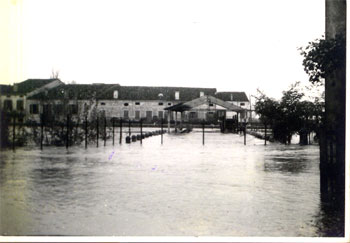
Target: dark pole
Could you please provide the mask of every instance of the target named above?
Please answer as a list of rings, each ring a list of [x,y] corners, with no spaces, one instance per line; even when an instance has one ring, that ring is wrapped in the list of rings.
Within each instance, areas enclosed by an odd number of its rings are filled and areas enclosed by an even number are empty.
[[[104,146],[106,146],[106,116],[104,116]]]
[[[264,127],[264,145],[266,145],[267,133],[267,126],[265,122]]]
[[[87,149],[87,139],[88,131],[87,128],[88,130],[87,121],[87,116],[85,116],[85,149]]]
[[[142,144],[142,119],[140,119],[140,129],[141,135],[140,140],[140,144]]]
[[[43,119],[43,114],[41,114],[41,132],[40,147],[41,151],[43,148],[43,130],[44,126]]]
[[[13,116],[13,139],[12,144],[13,152],[15,152],[15,121],[16,119],[14,114]]]
[[[129,128],[128,126],[129,130],[129,136],[131,136],[131,122],[130,118],[128,124]]]
[[[205,142],[205,126],[204,121],[203,119],[202,126],[202,143],[204,146]]]
[[[161,144],[163,144],[163,117],[161,120]]]
[[[66,129],[67,127],[66,134],[66,149],[68,149],[69,143],[68,145],[69,141],[69,114],[67,114]]]
[[[112,120],[113,134],[113,147],[115,143],[115,120],[113,116]]]
[[[120,140],[119,142],[121,145],[122,141],[122,117],[120,120],[120,125],[119,123],[120,127]]]
[[[97,115],[96,126],[96,132],[98,133],[96,133],[97,147],[99,146],[99,118]]]
[[[244,131],[243,129],[244,137],[244,145],[246,145],[246,123],[244,123],[243,127]]]

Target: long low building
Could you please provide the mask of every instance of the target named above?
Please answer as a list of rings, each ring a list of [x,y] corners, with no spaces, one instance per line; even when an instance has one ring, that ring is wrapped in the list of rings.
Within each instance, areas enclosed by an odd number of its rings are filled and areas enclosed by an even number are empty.
[[[57,79],[30,79],[13,85],[0,85],[0,106],[2,110],[9,111],[19,111],[25,114],[25,119],[40,120],[40,114],[44,114],[57,117],[68,113],[72,115],[78,115],[92,117],[98,113],[103,113],[107,117],[113,117],[134,120],[143,119],[148,122],[157,122],[161,118],[174,120],[174,114],[166,109],[175,105],[193,100],[205,96],[211,96],[239,107],[244,108],[239,113],[239,118],[243,120],[246,116],[246,110],[249,106],[249,100],[244,92],[217,92],[216,88],[161,87],[137,86],[122,86],[118,84],[65,84]],[[207,110],[184,112],[181,117],[176,119],[190,118],[194,121],[199,120],[217,119],[216,105],[209,102]]]

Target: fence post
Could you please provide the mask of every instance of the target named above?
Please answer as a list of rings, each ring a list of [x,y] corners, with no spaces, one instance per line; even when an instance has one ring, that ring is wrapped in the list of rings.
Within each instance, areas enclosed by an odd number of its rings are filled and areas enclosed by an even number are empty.
[[[99,118],[97,114],[96,127],[96,132],[98,133],[96,133],[97,147],[99,146]]]
[[[267,133],[267,126],[265,122],[264,127],[264,144],[266,147]]]
[[[41,131],[40,146],[41,151],[43,148],[43,132],[44,128],[43,130],[44,126],[44,121],[43,114],[41,114],[41,120],[40,118],[41,122]]]
[[[244,145],[246,145],[246,123],[244,123],[243,126],[244,142]]]
[[[129,128],[128,126],[129,130],[128,129],[129,132],[129,137],[131,137],[131,122],[130,118],[128,124]]]
[[[161,120],[161,144],[163,144],[163,117]]]
[[[87,128],[88,130],[87,121],[87,116],[85,116],[85,149],[87,149],[87,139],[88,131]]]
[[[119,142],[121,145],[122,141],[122,117],[120,120],[120,125],[119,123],[120,127],[120,140]]]
[[[113,139],[113,147],[115,143],[115,120],[113,116],[112,121],[112,125]]]
[[[69,143],[69,114],[67,114],[66,129],[67,129],[66,132],[67,130],[66,135],[66,149],[68,149]]]
[[[142,144],[142,119],[140,119],[140,130],[141,134],[140,139],[140,144]]]
[[[106,146],[106,134],[107,136],[106,131],[106,117],[104,114],[104,146]]]
[[[15,151],[15,120],[16,122],[15,113],[13,116],[13,140],[12,138],[13,142],[12,140],[12,147],[14,153]]]
[[[204,146],[205,142],[205,128],[204,119],[202,122],[202,143]]]

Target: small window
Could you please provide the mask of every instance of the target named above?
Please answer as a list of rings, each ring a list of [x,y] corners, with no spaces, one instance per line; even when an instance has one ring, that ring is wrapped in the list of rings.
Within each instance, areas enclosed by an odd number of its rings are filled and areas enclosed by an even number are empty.
[[[24,109],[24,104],[23,100],[17,100],[16,109],[19,111],[23,111]]]
[[[161,102],[159,102],[158,105],[161,106],[164,104]]]
[[[172,104],[173,103],[168,103],[168,106],[171,106]]]
[[[100,105],[104,106],[105,104],[105,102],[101,102]]]
[[[118,99],[118,90],[115,90],[113,93],[113,97],[114,99]]]
[[[140,105],[140,102],[135,102],[135,105]]]
[[[128,103],[124,103],[124,106],[128,106],[129,104]]]
[[[5,100],[4,103],[4,110],[7,111],[12,111],[13,107],[12,104],[12,100]]]
[[[210,108],[211,107],[215,105],[212,103],[209,104]]]
[[[20,95],[21,98],[23,98],[23,95]]]
[[[163,111],[159,111],[158,114],[158,116],[161,120],[163,117]]]
[[[38,104],[31,104],[30,107],[30,113],[33,114],[38,114],[39,113]]]
[[[135,112],[135,119],[140,119],[140,112],[141,111],[137,110]]]
[[[69,107],[69,112],[72,114],[77,114],[78,112],[78,106],[74,104],[70,104]]]
[[[124,117],[125,119],[129,118],[129,111],[128,110],[124,110]]]
[[[245,103],[240,103],[240,106],[245,106]]]
[[[63,112],[63,105],[62,104],[58,104],[54,106],[54,112],[57,114],[62,114]]]
[[[204,92],[201,91],[200,93],[200,97],[204,96]]]
[[[180,98],[180,92],[179,91],[175,91],[175,100],[179,100]]]

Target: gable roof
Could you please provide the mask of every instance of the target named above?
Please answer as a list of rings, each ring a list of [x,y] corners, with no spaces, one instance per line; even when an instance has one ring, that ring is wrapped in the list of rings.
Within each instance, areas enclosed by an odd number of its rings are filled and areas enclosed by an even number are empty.
[[[19,83],[15,83],[14,85],[2,85],[0,86],[0,90],[1,94],[11,94],[15,95],[20,94],[26,94],[31,92],[52,82],[57,80],[60,81],[59,79],[28,79]]]
[[[245,92],[217,92],[214,96],[224,101],[242,101],[244,102],[249,101]]]
[[[245,109],[235,105],[221,100],[212,96],[208,95],[195,99],[187,102],[183,102],[169,107],[167,107],[163,110],[179,111],[181,112],[190,110],[203,104],[207,104],[212,103],[223,107],[230,111],[241,111]]]
[[[201,93],[214,95],[217,89],[213,88],[198,88],[176,87],[162,87],[140,86],[122,86],[118,84],[70,84],[68,85],[63,85],[41,93],[32,96],[31,99],[39,99],[47,97],[49,99],[59,99],[63,98],[65,93],[68,93],[68,99],[91,99],[95,97],[100,100],[105,100],[114,99],[113,97],[114,91],[118,90],[118,100],[162,100],[175,101],[175,91],[180,91],[180,101],[188,101],[199,97]],[[163,94],[160,98],[159,94]]]

